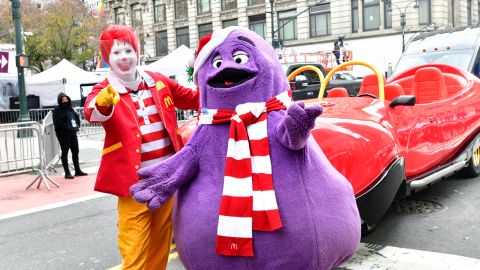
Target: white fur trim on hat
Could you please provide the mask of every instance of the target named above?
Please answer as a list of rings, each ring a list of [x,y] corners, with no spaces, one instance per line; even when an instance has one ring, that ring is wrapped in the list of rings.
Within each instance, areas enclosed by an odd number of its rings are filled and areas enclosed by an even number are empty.
[[[199,53],[195,61],[194,67],[193,78],[195,84],[197,84],[197,75],[198,71],[210,56],[214,49],[224,41],[232,31],[239,29],[246,29],[243,27],[235,26],[231,26],[226,28],[214,31],[209,42],[205,45]]]

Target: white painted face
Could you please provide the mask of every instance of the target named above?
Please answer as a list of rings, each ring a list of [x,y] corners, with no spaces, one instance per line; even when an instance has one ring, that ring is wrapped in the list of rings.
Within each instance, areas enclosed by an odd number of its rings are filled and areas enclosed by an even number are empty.
[[[115,40],[110,52],[109,59],[110,65],[112,70],[116,76],[125,82],[131,82],[135,80],[136,76],[136,66],[138,61],[137,54],[133,48],[130,43]]]

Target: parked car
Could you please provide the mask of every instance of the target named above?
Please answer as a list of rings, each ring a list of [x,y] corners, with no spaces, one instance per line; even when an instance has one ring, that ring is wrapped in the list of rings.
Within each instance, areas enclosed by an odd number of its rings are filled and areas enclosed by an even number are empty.
[[[414,67],[398,74],[389,81],[384,89],[377,83],[377,95],[371,93],[356,97],[325,98],[323,102],[324,112],[317,120],[312,135],[334,167],[348,179],[353,187],[361,217],[364,231],[372,230],[386,212],[395,198],[407,196],[430,185],[439,180],[458,171],[463,171],[470,176],[479,176],[480,169],[480,80],[468,72],[452,66],[435,64]],[[184,141],[188,140],[196,125],[195,118],[180,128]],[[318,99],[304,100],[307,105],[317,103]],[[385,95],[388,90],[393,92]]]
[[[314,98],[318,97],[320,86],[321,86],[319,77],[314,71],[306,70],[296,76],[295,80],[291,81],[290,84],[292,90],[293,100],[301,100]],[[349,96],[357,96],[362,81],[351,77],[346,72],[345,74],[341,74],[331,80],[328,85],[326,95],[330,89],[338,87],[346,88]],[[287,76],[302,66],[309,65],[316,67],[326,76],[325,68],[320,64],[316,63],[294,63],[296,64],[285,65],[284,69]]]

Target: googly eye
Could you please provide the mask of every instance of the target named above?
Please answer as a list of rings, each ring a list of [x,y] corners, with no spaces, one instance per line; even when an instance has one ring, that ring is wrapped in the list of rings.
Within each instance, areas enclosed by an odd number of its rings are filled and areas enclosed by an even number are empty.
[[[249,58],[248,54],[246,52],[242,51],[235,51],[233,55],[233,60],[238,64],[244,64],[248,62]]]
[[[220,67],[223,61],[222,60],[220,55],[219,55],[217,56],[213,59],[213,60],[212,64],[215,69],[221,68]]]

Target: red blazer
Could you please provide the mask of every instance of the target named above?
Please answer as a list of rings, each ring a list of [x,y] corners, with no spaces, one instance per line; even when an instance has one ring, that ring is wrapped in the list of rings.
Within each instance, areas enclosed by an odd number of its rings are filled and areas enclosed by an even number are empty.
[[[119,86],[113,75],[109,75],[106,80],[96,85],[87,97],[84,110],[86,118],[89,122],[101,122],[106,132],[102,157],[94,189],[98,191],[124,197],[130,196],[129,190],[130,186],[138,182],[137,172],[140,168],[141,158],[141,135],[139,127],[137,111],[130,96],[123,87]],[[180,150],[183,146],[177,123],[175,107],[182,109],[192,109],[197,110],[199,106],[199,92],[183,87],[170,79],[158,73],[140,72],[146,80],[165,127],[170,137],[176,152]],[[109,84],[120,94],[120,102],[115,105],[110,116],[105,116],[99,120],[98,113],[92,106],[98,93]],[[110,83],[109,78],[113,83]]]

